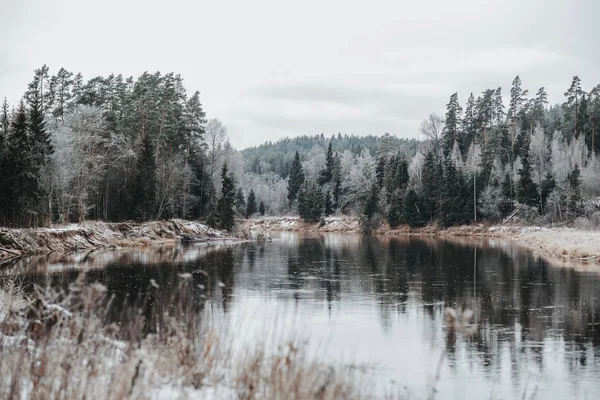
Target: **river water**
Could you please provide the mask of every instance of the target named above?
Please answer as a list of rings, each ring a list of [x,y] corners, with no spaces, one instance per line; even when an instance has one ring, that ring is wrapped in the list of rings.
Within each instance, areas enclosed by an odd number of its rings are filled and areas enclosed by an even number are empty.
[[[115,298],[111,321],[122,322],[131,316],[125,311],[135,297],[149,299],[149,288],[157,287],[151,300],[163,307],[174,307],[173,300],[183,273],[191,273],[195,283],[192,290],[204,303],[193,311],[202,314],[207,324],[224,327],[238,340],[239,345],[292,339],[305,344],[308,353],[321,360],[355,366],[378,394],[399,394],[412,398],[425,398],[435,392],[437,398],[598,398],[600,394],[600,278],[598,271],[584,271],[552,266],[509,242],[498,240],[463,241],[426,238],[385,238],[332,234],[315,236],[281,233],[270,243],[247,243],[232,245],[198,245],[141,249],[117,252],[103,251],[86,254],[33,258],[21,261],[17,267],[26,283],[67,287],[84,268],[86,282],[102,282]],[[444,311],[446,307],[471,310],[474,316],[468,325],[452,327],[445,322]]]

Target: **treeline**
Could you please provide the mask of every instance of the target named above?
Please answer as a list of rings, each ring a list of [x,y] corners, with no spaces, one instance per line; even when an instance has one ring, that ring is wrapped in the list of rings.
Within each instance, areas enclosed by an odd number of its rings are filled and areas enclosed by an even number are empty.
[[[373,154],[377,152],[381,137],[372,135],[362,136],[343,134],[339,133],[330,137],[321,134],[312,136],[302,135],[291,138],[284,138],[274,142],[267,142],[259,146],[245,149],[241,151],[245,161],[245,167],[248,172],[263,174],[272,172],[284,179],[288,177],[296,151],[303,156],[310,157],[309,153],[314,149],[326,148],[330,142],[337,152],[349,151],[352,155],[359,155],[366,150]],[[421,144],[419,140],[402,138],[390,136],[389,140],[398,148],[402,147],[414,155]]]
[[[515,215],[536,222],[564,222],[581,216],[589,217],[598,211],[598,202],[594,200],[600,193],[600,166],[596,154],[600,148],[600,84],[588,92],[583,91],[579,77],[575,77],[565,93],[565,103],[549,106],[545,89],[541,88],[531,97],[517,75],[512,84],[508,109],[503,104],[501,88],[485,90],[478,98],[470,94],[463,110],[456,92],[450,98],[444,120],[432,113],[422,124],[421,131],[427,141],[415,153],[385,136],[380,140],[374,157],[367,151],[359,155],[339,154],[331,140],[324,160],[318,161],[320,168],[315,174],[314,161],[301,162],[302,155],[298,152],[290,169],[288,188],[289,206],[307,220],[317,221],[324,215],[335,213],[360,215],[368,226],[384,218],[393,226],[405,223],[415,227],[436,221],[446,226],[486,219],[494,220]],[[307,168],[312,170],[310,177],[306,177]]]
[[[89,218],[117,221],[131,219],[147,220],[173,217],[206,219],[223,228],[231,228],[235,215],[236,184],[226,165],[208,151],[207,130],[218,137],[224,129],[219,123],[208,124],[198,91],[188,96],[181,76],[176,74],[145,73],[136,79],[119,75],[99,76],[84,82],[82,75],[61,69],[52,76],[47,66],[36,70],[23,99],[13,109],[5,100],[0,111],[0,225],[27,227],[47,226],[51,223],[77,222]],[[227,143],[218,142],[219,150]]]

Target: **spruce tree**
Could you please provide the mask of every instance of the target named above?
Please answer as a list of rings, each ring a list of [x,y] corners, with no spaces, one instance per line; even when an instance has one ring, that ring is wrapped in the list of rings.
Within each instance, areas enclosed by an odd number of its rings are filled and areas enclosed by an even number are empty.
[[[296,151],[294,159],[290,170],[290,174],[288,182],[288,197],[290,208],[296,198],[298,193],[304,182],[304,174],[298,151]]]
[[[440,209],[441,191],[443,175],[443,170],[442,163],[437,158],[432,149],[426,153],[423,166],[422,175],[423,186],[422,195],[422,208],[420,211],[424,218],[428,218],[429,220],[433,220]]]
[[[375,214],[378,210],[378,203],[380,191],[378,183],[374,182],[371,186],[369,193],[363,208],[363,216],[365,220],[369,221]]]
[[[235,195],[236,197],[235,186],[233,176],[229,175],[228,172],[227,163],[224,163],[222,168],[221,177],[222,184],[221,189],[221,195],[217,203],[218,228],[226,230],[231,230],[235,224]]]
[[[248,197],[246,203],[246,208],[245,215],[247,219],[257,212],[257,208],[255,192],[251,189],[248,195]]]
[[[260,216],[264,216],[266,212],[266,208],[263,200],[262,199],[259,205],[258,210],[258,212],[262,215]]]
[[[376,172],[376,177],[377,183],[380,188],[383,187],[384,180],[386,169],[386,160],[384,155],[380,155],[377,160],[375,172]]]
[[[303,184],[298,193],[298,210],[301,218],[308,222],[318,222],[323,214],[324,203],[323,194],[319,185],[309,181],[308,181]]]
[[[531,177],[531,166],[529,162],[529,154],[528,150],[523,150],[521,158],[522,167],[518,170],[519,180],[517,184],[517,199],[521,204],[525,204],[531,207],[539,207],[539,199],[537,186],[533,181]]]
[[[7,151],[5,185],[7,189],[7,223],[16,226],[31,226],[31,219],[37,200],[41,193],[40,180],[40,165],[37,161],[35,143],[29,129],[25,104],[21,102],[15,113],[11,126],[11,130],[6,147]]]
[[[409,189],[405,197],[403,207],[402,220],[407,224],[412,227],[419,227],[424,226],[427,222],[427,217],[421,213],[422,204],[421,200],[417,194],[413,189]]]
[[[324,169],[320,173],[318,183],[322,186],[332,181],[333,176],[334,166],[334,159],[332,147],[332,143],[330,140],[328,147],[326,158],[326,164]]]
[[[400,190],[396,190],[392,195],[391,202],[389,210],[387,219],[389,224],[392,228],[397,226],[403,222],[403,218],[404,200]]]

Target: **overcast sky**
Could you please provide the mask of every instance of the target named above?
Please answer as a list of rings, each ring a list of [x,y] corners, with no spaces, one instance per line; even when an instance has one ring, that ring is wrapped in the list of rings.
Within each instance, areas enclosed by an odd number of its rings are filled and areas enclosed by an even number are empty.
[[[552,103],[561,102],[574,74],[582,79],[585,90],[600,82],[600,27],[594,19],[600,16],[598,0],[451,0],[390,1],[306,0],[299,2],[276,0],[209,1],[49,0],[0,0],[0,95],[15,104],[24,91],[34,69],[46,63],[54,74],[60,67],[83,74],[85,79],[112,73],[137,76],[145,71],[180,72],[190,93],[199,89],[208,118],[219,118],[225,123],[234,146],[241,148],[296,134],[381,134],[385,132],[404,137],[417,137],[419,123],[431,112],[443,114],[449,95],[457,91],[463,105],[469,93],[502,86],[506,96],[515,75],[520,74],[525,87],[533,92],[545,85]]]

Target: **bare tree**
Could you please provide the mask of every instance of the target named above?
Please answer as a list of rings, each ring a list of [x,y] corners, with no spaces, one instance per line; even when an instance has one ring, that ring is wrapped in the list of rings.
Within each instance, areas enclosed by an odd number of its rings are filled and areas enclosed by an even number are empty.
[[[421,124],[420,133],[426,137],[427,139],[431,141],[435,149],[439,149],[442,131],[444,124],[443,119],[435,113],[431,113]]]
[[[218,178],[219,171],[218,164],[225,153],[225,144],[227,140],[227,130],[223,122],[216,118],[208,121],[206,128],[205,140],[206,140],[208,155],[208,160],[209,164],[208,167],[211,178],[213,181]]]

